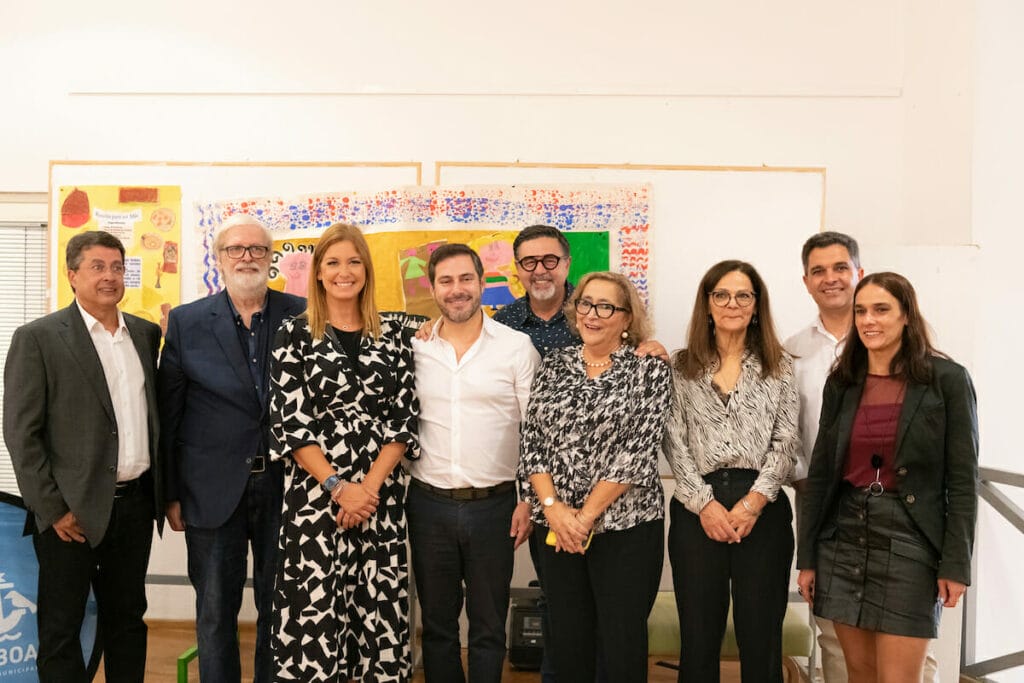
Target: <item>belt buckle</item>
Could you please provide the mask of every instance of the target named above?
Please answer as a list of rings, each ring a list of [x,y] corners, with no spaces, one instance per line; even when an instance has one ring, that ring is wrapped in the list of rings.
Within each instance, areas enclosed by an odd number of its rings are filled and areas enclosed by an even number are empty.
[[[115,483],[114,499],[121,499],[127,497],[131,494],[138,483],[138,480],[129,480],[131,481]]]
[[[260,473],[266,471],[266,460],[265,456],[259,455],[261,456],[255,456],[253,460],[252,465],[250,472],[251,474]]]
[[[884,487],[880,481],[872,481],[867,488],[868,494],[874,497],[878,497],[884,493]]]
[[[471,488],[466,488],[464,489],[450,489],[449,492],[451,499],[458,501],[471,501],[476,500],[475,491]]]

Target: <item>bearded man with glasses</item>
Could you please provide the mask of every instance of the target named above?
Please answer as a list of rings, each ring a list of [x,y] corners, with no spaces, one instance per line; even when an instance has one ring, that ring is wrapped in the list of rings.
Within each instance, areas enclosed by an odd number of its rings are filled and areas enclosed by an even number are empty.
[[[166,466],[167,522],[176,531],[184,531],[188,554],[188,575],[196,591],[198,653],[200,676],[204,683],[237,683],[241,677],[236,623],[247,573],[247,547],[252,547],[254,596],[258,613],[255,659],[255,682],[272,680],[270,645],[273,591],[283,493],[283,464],[269,462],[268,393],[272,336],[283,321],[305,311],[304,298],[267,289],[272,239],[268,228],[252,216],[236,215],[223,222],[214,236],[214,251],[226,290],[171,310],[158,376],[162,455]]]

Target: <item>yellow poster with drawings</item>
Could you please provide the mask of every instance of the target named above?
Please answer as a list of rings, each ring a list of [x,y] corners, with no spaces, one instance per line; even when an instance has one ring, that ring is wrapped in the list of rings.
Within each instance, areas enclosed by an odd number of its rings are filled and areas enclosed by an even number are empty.
[[[447,242],[464,243],[477,250],[484,267],[485,287],[482,298],[485,311],[491,315],[502,306],[509,304],[525,292],[515,272],[512,243],[518,233],[514,231],[472,230],[409,230],[411,231],[364,232],[370,250],[376,279],[376,304],[381,311],[403,311],[434,318],[440,313],[432,297],[427,272],[430,255],[438,246]],[[316,238],[284,238],[274,239],[269,287],[306,297],[313,250],[317,242]]]
[[[75,298],[66,277],[65,246],[73,236],[87,230],[104,230],[118,237],[125,247],[125,293],[120,305],[121,310],[160,324],[165,331],[168,311],[180,302],[181,190],[180,186],[83,186],[59,188],[58,256],[58,305],[64,307]]]

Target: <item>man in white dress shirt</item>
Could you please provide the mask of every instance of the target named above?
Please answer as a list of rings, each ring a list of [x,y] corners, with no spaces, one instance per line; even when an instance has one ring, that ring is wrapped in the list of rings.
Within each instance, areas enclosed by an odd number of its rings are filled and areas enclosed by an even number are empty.
[[[787,351],[795,356],[795,373],[801,401],[800,427],[803,448],[798,457],[792,484],[797,494],[798,510],[801,494],[805,489],[809,463],[817,435],[824,384],[853,324],[853,305],[856,286],[864,274],[860,263],[859,246],[855,239],[843,233],[827,231],[812,236],[804,244],[802,250],[803,282],[818,308],[818,314],[810,325],[788,339],[784,345]],[[826,683],[846,683],[848,679],[843,655],[832,621],[816,618],[820,632],[818,639],[822,654],[822,670]],[[925,682],[934,683],[937,679],[934,647],[930,645],[925,669]]]
[[[44,683],[86,683],[92,679],[86,668],[79,639],[90,588],[95,592],[106,681],[144,682],[148,625],[142,620],[147,606],[145,584],[155,518],[162,519],[162,486],[157,447],[158,433],[155,379],[160,330],[156,324],[118,310],[125,288],[124,246],[114,235],[101,231],[83,231],[68,240],[65,259],[74,301],[67,307],[22,326],[14,334],[5,364],[3,432],[20,489],[29,512],[25,533],[31,532],[39,565],[38,602],[38,677]]]
[[[464,599],[469,620],[469,681],[500,682],[506,647],[505,629],[515,548],[531,534],[528,503],[516,501],[515,472],[518,463],[520,423],[526,413],[530,384],[541,359],[528,336],[489,319],[479,307],[483,288],[483,266],[477,254],[465,244],[445,244],[432,253],[428,268],[433,296],[443,315],[426,341],[415,340],[416,388],[420,403],[419,430],[421,457],[410,464],[411,480],[407,509],[414,572],[423,621],[422,647],[426,681],[458,683],[467,679],[462,667],[458,622]]]

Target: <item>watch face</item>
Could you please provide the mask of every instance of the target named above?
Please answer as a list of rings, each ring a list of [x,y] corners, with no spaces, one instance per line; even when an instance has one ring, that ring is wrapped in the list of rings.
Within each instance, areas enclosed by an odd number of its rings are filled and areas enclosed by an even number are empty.
[[[553,505],[555,501],[554,497],[548,497],[544,499],[543,499],[542,503],[544,507],[549,507]]]

